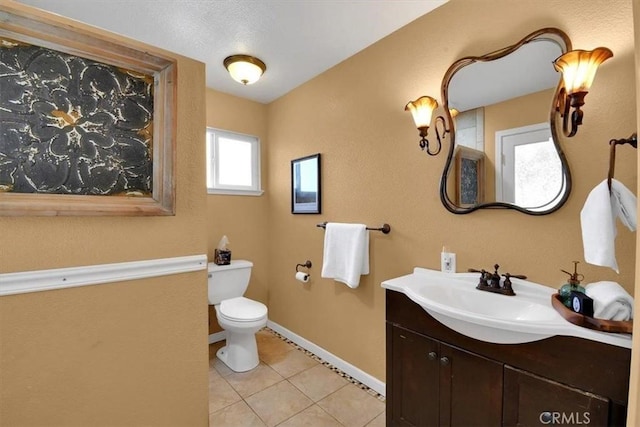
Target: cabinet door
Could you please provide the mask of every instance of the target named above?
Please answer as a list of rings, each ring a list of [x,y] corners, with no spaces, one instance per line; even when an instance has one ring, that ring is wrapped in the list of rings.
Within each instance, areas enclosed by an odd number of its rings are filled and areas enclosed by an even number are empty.
[[[484,427],[501,426],[502,420],[503,364],[463,350],[440,343],[440,426],[458,426],[463,427],[480,426]]]
[[[438,359],[438,342],[398,327],[392,328],[392,374],[391,389],[389,393],[391,401],[391,425],[406,426],[438,426],[438,401],[439,397],[438,372],[439,368]]]
[[[574,388],[565,385],[509,366],[505,366],[504,396],[503,400],[504,410],[504,426],[574,425],[608,426],[609,402],[607,398]],[[593,372],[585,372],[585,375],[593,375]]]

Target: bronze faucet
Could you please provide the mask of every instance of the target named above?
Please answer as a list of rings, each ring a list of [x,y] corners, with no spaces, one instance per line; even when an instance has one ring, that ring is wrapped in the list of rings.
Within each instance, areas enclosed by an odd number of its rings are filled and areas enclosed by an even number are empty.
[[[512,288],[511,278],[527,279],[525,275],[513,275],[509,273],[502,274],[505,278],[501,287],[500,280],[501,275],[498,273],[499,265],[495,263],[493,274],[483,269],[479,270],[475,269],[468,269],[469,272],[475,272],[480,273],[479,283],[476,287],[476,289],[502,294],[510,296],[516,295]]]

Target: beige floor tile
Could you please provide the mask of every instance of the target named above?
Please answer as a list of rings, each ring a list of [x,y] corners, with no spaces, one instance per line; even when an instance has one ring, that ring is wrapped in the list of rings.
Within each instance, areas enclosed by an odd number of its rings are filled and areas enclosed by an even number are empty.
[[[287,378],[320,364],[318,362],[295,348],[293,351],[289,351],[280,360],[273,362],[265,362],[276,371],[285,378]]]
[[[219,359],[214,354],[213,359],[210,359],[210,367],[212,367],[218,372],[220,376],[225,377],[226,377],[234,373],[234,371],[232,370],[227,366]]]
[[[209,368],[209,381],[215,380],[221,378],[221,377],[220,373],[216,370],[212,363],[210,363]]]
[[[216,356],[216,352],[225,345],[226,345],[226,341],[223,340],[209,345],[209,352],[210,356],[209,359],[209,365],[215,369],[223,378],[235,372],[227,366]]]
[[[334,418],[317,405],[313,405],[290,418],[281,424],[277,427],[342,427],[342,425]]]
[[[360,427],[364,426],[383,412],[385,408],[385,404],[357,386],[353,384],[349,384],[319,401],[318,405],[344,425],[350,427]]]
[[[376,418],[366,425],[366,427],[385,427],[386,425],[386,411],[383,412],[383,413],[376,417]]]
[[[212,413],[239,401],[242,400],[241,396],[223,379],[220,377],[216,379],[210,379],[209,386],[209,413]]]
[[[214,427],[264,427],[266,426],[244,401],[239,402],[212,413],[209,417],[209,426]]]
[[[247,398],[246,402],[253,410],[269,427],[274,426],[298,413],[314,403],[287,381],[282,381]]]
[[[295,349],[293,346],[272,334],[268,332],[259,332],[256,336],[257,341],[259,358],[266,363],[270,364],[283,360],[287,353]]]
[[[301,372],[289,378],[289,381],[315,402],[317,402],[332,393],[350,383],[335,372],[320,364],[311,368]]]
[[[236,391],[244,398],[273,385],[283,380],[283,377],[267,365],[261,363],[251,371],[239,373],[234,372],[224,377],[234,389]]]

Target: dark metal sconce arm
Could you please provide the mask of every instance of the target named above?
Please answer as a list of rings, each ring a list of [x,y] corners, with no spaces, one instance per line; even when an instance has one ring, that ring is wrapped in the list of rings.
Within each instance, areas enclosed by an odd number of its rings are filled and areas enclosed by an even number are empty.
[[[562,88],[559,93],[558,98],[558,104],[556,110],[559,111],[563,120],[563,132],[566,137],[572,137],[577,133],[578,127],[582,124],[584,112],[580,109],[584,104],[584,98],[588,92],[577,92],[567,96],[566,88]],[[571,118],[571,127],[569,130],[569,115]],[[574,108],[573,112],[570,113],[571,108]]]
[[[429,142],[427,138],[428,134],[429,127],[427,126],[419,128],[420,132],[421,139],[419,144],[421,149],[431,156],[434,156],[440,153],[442,146],[442,140],[444,137],[450,130],[447,128],[445,120],[442,116],[437,116],[435,120],[435,125],[434,125],[436,136],[437,144],[437,148],[433,151],[430,150]],[[439,123],[441,126],[441,131],[438,127]]]

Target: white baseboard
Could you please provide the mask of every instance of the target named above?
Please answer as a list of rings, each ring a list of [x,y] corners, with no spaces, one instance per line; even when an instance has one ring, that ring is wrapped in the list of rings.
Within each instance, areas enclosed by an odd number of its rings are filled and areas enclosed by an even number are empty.
[[[226,339],[226,335],[225,331],[219,331],[208,336],[208,340],[209,344],[212,344]]]
[[[273,330],[324,360],[368,387],[374,390],[381,395],[386,396],[386,384],[378,379],[315,344],[274,322],[268,319],[267,326]]]
[[[118,263],[66,268],[0,274],[0,296],[67,288],[141,279],[202,270],[207,269],[207,255],[197,255]]]

